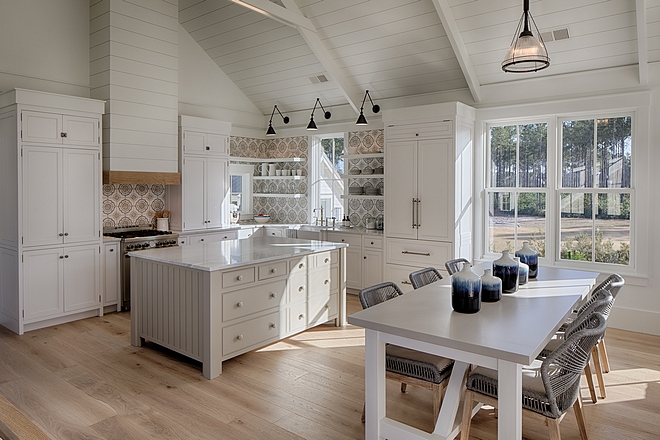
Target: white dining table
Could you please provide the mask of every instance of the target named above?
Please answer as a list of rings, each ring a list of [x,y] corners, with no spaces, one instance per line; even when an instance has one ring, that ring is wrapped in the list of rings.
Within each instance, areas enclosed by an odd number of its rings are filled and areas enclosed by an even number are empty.
[[[465,377],[468,367],[473,364],[497,370],[499,384],[498,439],[522,439],[522,367],[531,363],[545,346],[581,299],[586,298],[599,273],[540,267],[538,279],[532,279],[515,293],[503,295],[502,300],[492,303],[483,303],[479,312],[472,314],[464,314],[453,311],[451,304],[451,287],[449,277],[348,316],[348,323],[365,328],[365,439],[454,439],[460,431],[459,410],[465,387]],[[455,361],[434,431],[429,433],[386,417],[385,344],[392,344],[450,358]],[[480,276],[492,263],[487,262],[475,265],[474,270]],[[473,414],[479,409],[475,406]]]

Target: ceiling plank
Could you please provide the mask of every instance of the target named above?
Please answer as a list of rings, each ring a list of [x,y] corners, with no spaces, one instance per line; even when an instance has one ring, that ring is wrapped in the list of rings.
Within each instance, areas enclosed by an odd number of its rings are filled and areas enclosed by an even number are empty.
[[[646,13],[646,0],[636,0],[636,13],[638,53],[639,77],[640,84],[644,85],[648,84],[648,57],[647,44]]]
[[[481,102],[481,86],[475,69],[470,59],[470,57],[447,0],[433,0],[434,5],[460,65],[473,98],[476,103]]]
[[[268,0],[231,0],[238,4],[290,26],[296,28],[332,79],[334,80],[337,86],[355,112],[359,114],[359,108],[353,100],[351,90],[353,88],[340,69],[320,39],[313,24],[302,13],[293,0],[283,0],[284,8]]]

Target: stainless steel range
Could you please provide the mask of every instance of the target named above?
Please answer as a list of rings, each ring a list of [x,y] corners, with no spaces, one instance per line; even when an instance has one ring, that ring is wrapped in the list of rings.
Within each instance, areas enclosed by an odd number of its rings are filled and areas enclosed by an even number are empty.
[[[122,310],[130,310],[130,258],[127,254],[128,252],[151,248],[156,248],[178,246],[178,235],[169,231],[162,231],[144,227],[125,227],[123,228],[104,228],[104,235],[121,239],[120,244],[120,253],[122,260],[120,267],[121,286]]]

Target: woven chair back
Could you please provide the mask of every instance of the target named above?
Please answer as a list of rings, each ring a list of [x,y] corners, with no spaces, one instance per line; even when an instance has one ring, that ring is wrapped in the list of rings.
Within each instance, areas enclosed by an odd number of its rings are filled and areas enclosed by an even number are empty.
[[[441,280],[443,278],[439,271],[433,267],[429,267],[413,272],[409,274],[409,278],[411,282],[414,289],[417,289],[428,284]]]
[[[401,295],[403,295],[403,293],[399,287],[393,282],[385,282],[361,290],[358,294],[363,310]]]
[[[445,266],[450,276],[457,272],[460,271],[465,263],[470,264],[470,263],[467,259],[463,258],[460,258],[456,259],[450,260],[445,263]]]

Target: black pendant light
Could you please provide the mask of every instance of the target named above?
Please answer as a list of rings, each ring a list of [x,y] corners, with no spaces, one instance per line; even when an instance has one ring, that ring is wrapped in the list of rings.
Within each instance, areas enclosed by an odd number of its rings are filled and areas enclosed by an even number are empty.
[[[373,113],[378,113],[380,110],[380,106],[374,104],[368,90],[366,90],[360,110],[360,114],[356,122],[356,125],[368,125],[368,123],[363,113],[364,105],[365,101],[368,96],[372,105],[372,109]]]
[[[287,116],[283,116],[279,109],[278,109],[277,105],[275,105],[271,114],[268,130],[267,131],[266,136],[274,136],[277,134],[272,126],[272,121],[275,111],[279,113],[283,120],[284,124],[288,124],[289,122],[289,117]]]
[[[314,113],[317,104],[321,107],[324,112],[324,116],[326,120],[331,118],[331,114],[329,111],[325,111],[320,101],[320,98],[317,97],[317,99],[314,105],[313,109],[311,113],[310,121],[306,129],[309,130],[317,130],[317,127],[314,121]]]
[[[522,73],[535,72],[547,68],[550,64],[548,53],[537,26],[529,10],[529,0],[523,0],[523,14],[520,20],[511,45],[502,64],[503,72]],[[533,29],[534,33],[530,30],[530,20]]]

